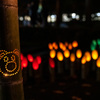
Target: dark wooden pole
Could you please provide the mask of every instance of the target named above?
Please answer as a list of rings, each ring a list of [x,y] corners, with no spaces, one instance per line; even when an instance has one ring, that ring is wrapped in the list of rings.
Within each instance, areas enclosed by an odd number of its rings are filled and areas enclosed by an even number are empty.
[[[18,7],[17,0],[0,0],[0,100],[24,100],[23,86],[22,71],[21,73],[20,62],[20,47],[19,34],[18,17]]]

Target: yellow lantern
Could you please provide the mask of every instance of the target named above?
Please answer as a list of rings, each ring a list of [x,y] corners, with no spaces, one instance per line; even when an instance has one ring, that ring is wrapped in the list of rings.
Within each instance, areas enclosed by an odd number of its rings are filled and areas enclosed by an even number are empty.
[[[48,47],[51,51],[53,49],[53,45],[50,43],[49,42]]]
[[[97,67],[100,68],[100,57],[99,57],[96,62]]]
[[[63,55],[60,51],[58,52],[57,53],[57,58],[59,61],[63,61]]]
[[[93,50],[92,53],[92,57],[95,61],[98,57],[98,51],[97,50]]]
[[[89,51],[86,51],[85,54],[86,60],[88,63],[91,59],[91,55]]]
[[[50,56],[51,58],[55,58],[56,54],[56,51],[55,50],[51,50],[50,52]]]
[[[73,41],[72,44],[72,45],[74,48],[78,47],[78,42],[77,41]]]
[[[84,64],[86,63],[86,57],[84,55],[81,60],[81,63]]]
[[[73,44],[69,43],[68,48],[70,50],[72,50],[72,45]]]
[[[68,42],[65,42],[65,46],[67,47],[68,46]]]
[[[81,58],[82,56],[82,52],[79,48],[76,52],[76,54],[77,58]]]
[[[71,62],[74,62],[75,60],[75,54],[73,53],[71,53],[70,58]]]
[[[64,52],[64,55],[67,59],[70,55],[70,53],[68,49],[67,48]]]

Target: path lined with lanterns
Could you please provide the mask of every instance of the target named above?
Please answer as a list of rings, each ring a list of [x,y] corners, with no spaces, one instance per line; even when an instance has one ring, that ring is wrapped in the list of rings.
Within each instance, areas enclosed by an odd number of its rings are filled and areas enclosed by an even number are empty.
[[[27,54],[27,56],[24,56],[21,52],[21,67],[22,69],[24,82],[25,90],[30,91],[30,94],[27,94],[26,97],[28,99],[27,97],[31,94],[31,96],[34,92],[36,95],[40,95],[43,100],[47,99],[47,96],[53,95],[54,97],[52,100],[56,100],[57,99],[53,99],[56,98],[59,100],[61,100],[61,98],[62,97],[66,98],[69,100],[91,100],[91,94],[95,98],[96,94],[97,96],[99,95],[94,93],[93,88],[96,92],[97,89],[97,92],[95,93],[99,93],[99,90],[98,90],[100,87],[99,83],[100,81],[100,60],[99,49],[96,48],[96,47],[90,51],[81,52],[83,51],[78,47],[78,42],[76,41],[71,42],[73,43],[64,42],[66,43],[61,42],[57,43],[56,42],[50,43],[48,44],[49,52],[48,54],[40,56],[40,55],[35,56],[31,54]],[[34,98],[35,100],[39,100],[41,99],[37,96],[33,96],[29,98]],[[77,90],[77,89],[81,92],[77,94],[73,89]],[[67,96],[68,91],[73,92],[68,95]],[[94,43],[93,40],[91,44],[93,47]],[[33,87],[33,93],[32,90],[31,90]],[[59,98],[56,96],[59,95]],[[30,99],[28,100],[32,100],[34,99]],[[66,99],[62,99],[63,100],[65,100]],[[26,91],[25,94],[27,93]],[[41,95],[43,94],[44,96]],[[35,87],[35,91],[34,89]]]

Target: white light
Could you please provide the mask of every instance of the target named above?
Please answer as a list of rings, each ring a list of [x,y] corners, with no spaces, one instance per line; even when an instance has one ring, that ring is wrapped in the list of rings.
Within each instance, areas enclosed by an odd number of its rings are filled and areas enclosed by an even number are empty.
[[[48,15],[47,20],[48,23],[52,22],[51,21],[50,15]]]
[[[76,15],[76,20],[79,20],[80,16],[78,15]]]
[[[98,16],[100,16],[100,12],[99,12],[95,14]]]
[[[51,22],[56,22],[56,17],[58,16],[54,15],[51,15]]]
[[[70,20],[70,18],[68,18],[68,14],[62,14],[62,21],[65,22],[69,22]]]
[[[18,20],[23,21],[24,18],[22,16],[18,18],[20,19]]]
[[[27,21],[31,21],[31,17],[30,16],[26,16],[23,18]]]
[[[76,18],[76,13],[72,13],[71,15],[73,20],[74,19]]]

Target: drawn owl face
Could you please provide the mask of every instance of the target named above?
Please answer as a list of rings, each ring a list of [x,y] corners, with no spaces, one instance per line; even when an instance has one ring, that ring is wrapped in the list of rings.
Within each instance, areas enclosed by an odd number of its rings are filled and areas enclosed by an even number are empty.
[[[19,52],[16,48],[14,51],[8,52],[4,50],[0,50],[0,72],[5,76],[11,76],[15,75],[19,72],[20,68],[20,66],[19,62],[20,64],[19,59]]]

